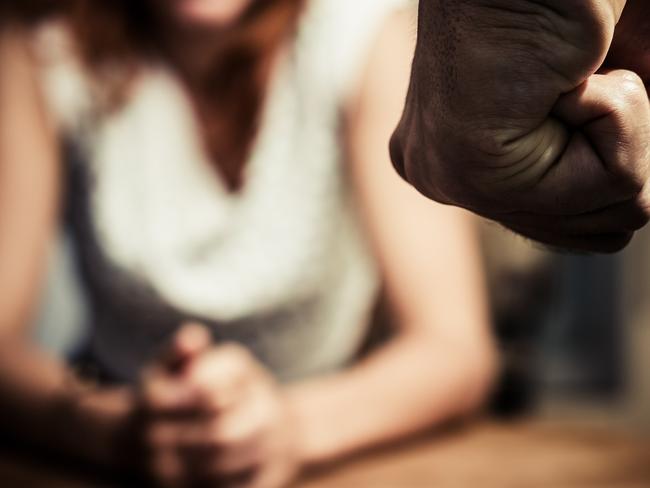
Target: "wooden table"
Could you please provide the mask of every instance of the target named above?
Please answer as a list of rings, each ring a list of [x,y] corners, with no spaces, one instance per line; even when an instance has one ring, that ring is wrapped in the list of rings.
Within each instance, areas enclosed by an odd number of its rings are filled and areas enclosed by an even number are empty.
[[[604,430],[534,421],[506,424],[484,422],[407,442],[360,456],[338,465],[309,474],[297,484],[298,488],[564,488],[650,488],[650,442],[638,440]],[[82,488],[115,486],[115,484],[64,470],[45,468],[40,463],[15,459],[6,454],[0,456],[0,486],[10,488]]]
[[[424,439],[394,451],[389,450],[359,459],[303,484],[302,488],[477,488],[650,488],[650,443],[628,439],[623,436],[599,430],[536,422],[525,422],[514,424],[487,423],[466,428],[459,432],[450,432],[437,439]]]

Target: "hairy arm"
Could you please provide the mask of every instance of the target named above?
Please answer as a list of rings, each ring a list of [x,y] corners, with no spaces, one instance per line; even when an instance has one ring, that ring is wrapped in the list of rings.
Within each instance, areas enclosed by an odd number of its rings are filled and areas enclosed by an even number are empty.
[[[427,201],[400,180],[390,166],[387,145],[392,128],[399,116],[407,86],[413,34],[413,17],[401,13],[383,31],[372,54],[358,97],[351,104],[349,113],[351,173],[366,226],[375,248],[399,330],[395,338],[361,363],[339,374],[293,386],[290,397],[300,420],[302,457],[309,462],[328,460],[359,448],[390,440],[466,413],[480,405],[489,389],[494,369],[494,360],[477,241],[471,217],[464,212]]]

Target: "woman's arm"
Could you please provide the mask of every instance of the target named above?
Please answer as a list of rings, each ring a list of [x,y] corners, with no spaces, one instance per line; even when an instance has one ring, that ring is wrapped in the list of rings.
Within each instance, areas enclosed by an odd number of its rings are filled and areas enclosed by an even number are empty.
[[[294,386],[290,392],[291,403],[299,419],[302,457],[308,462],[321,462],[369,445],[390,440],[469,412],[480,405],[489,390],[495,370],[495,355],[490,336],[488,314],[477,237],[471,217],[462,211],[428,201],[403,182],[391,167],[388,150],[390,135],[403,107],[413,49],[413,18],[406,13],[396,16],[382,32],[372,54],[356,100],[350,104],[349,121],[351,173],[367,228],[378,259],[399,330],[392,341],[360,364],[340,374]]]
[[[115,424],[128,407],[125,395],[109,392],[82,394],[77,383],[62,362],[48,357],[31,345],[29,327],[35,300],[39,295],[48,246],[57,222],[60,187],[60,168],[56,134],[46,112],[38,84],[36,69],[25,35],[15,30],[0,30],[0,430],[28,440],[83,455],[97,461],[107,460],[109,439],[115,431]]]
[[[37,89],[33,63],[26,43],[18,33],[6,31],[0,34],[0,144],[0,284],[0,332],[4,335],[22,332],[22,324],[28,323],[34,299],[38,292],[48,242],[52,234],[56,218],[59,186],[59,165],[56,159],[56,141],[51,126],[47,121]]]
[[[283,386],[243,347],[230,344],[212,344],[209,332],[193,325],[184,326],[171,341],[170,354],[151,366],[143,378],[143,407],[149,421],[145,435],[151,455],[150,472],[161,484],[203,482],[217,484],[239,479],[243,486],[285,486],[301,465],[325,462],[364,447],[391,440],[477,409],[491,386],[495,365],[478,246],[471,219],[467,214],[429,202],[408,187],[391,168],[387,147],[391,130],[402,108],[412,50],[408,16],[398,16],[383,31],[371,57],[357,97],[350,103],[348,116],[352,178],[400,330],[396,338],[360,364],[345,371],[298,384]]]

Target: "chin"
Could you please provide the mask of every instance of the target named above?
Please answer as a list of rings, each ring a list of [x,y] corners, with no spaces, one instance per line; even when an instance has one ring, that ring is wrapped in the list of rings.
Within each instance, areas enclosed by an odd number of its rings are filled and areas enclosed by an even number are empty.
[[[223,27],[235,22],[241,16],[253,0],[167,0],[172,4],[173,14],[178,22],[188,26]]]

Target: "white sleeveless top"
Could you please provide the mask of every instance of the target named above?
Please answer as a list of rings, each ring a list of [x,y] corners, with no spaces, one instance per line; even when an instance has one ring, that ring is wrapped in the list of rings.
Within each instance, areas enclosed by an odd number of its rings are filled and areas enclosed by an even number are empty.
[[[114,378],[130,380],[183,319],[196,318],[209,324],[218,340],[242,341],[283,380],[294,379],[342,367],[353,357],[363,337],[378,288],[378,274],[358,220],[346,175],[341,136],[341,109],[365,66],[368,51],[386,17],[408,0],[310,0],[293,45],[274,73],[258,136],[245,171],[245,185],[239,193],[228,192],[204,153],[190,102],[175,76],[163,66],[145,66],[125,107],[107,116],[98,113],[87,78],[70,49],[63,30],[55,26],[43,26],[36,39],[36,50],[42,60],[44,92],[51,111],[73,150],[71,172],[84,174],[69,186],[85,198],[72,197],[72,219],[93,311],[92,353]]]

